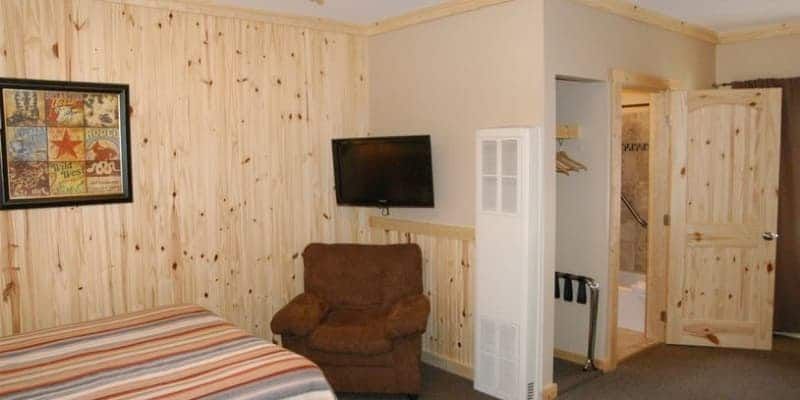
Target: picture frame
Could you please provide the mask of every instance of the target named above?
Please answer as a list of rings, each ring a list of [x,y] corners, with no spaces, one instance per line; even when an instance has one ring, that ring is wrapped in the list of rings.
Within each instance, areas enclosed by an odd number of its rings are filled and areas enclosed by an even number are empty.
[[[73,206],[115,203],[128,203],[133,201],[129,108],[129,85],[122,84],[52,81],[0,78],[0,209],[12,209]]]

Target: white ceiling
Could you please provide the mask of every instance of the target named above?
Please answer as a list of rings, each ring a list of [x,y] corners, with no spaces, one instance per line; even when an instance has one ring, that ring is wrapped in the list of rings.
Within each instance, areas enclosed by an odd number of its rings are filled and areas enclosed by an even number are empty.
[[[648,9],[699,25],[719,31],[724,31],[800,18],[800,0],[627,0]],[[217,3],[289,14],[320,17],[358,24],[366,24],[444,2],[446,0],[323,0],[323,6],[312,0],[215,0]]]
[[[725,31],[734,30],[750,26],[782,22],[789,20],[800,18],[800,0],[632,0],[643,8],[652,10],[699,25],[719,31]]]
[[[444,2],[444,0],[325,0],[323,6],[312,0],[216,0],[217,3],[289,14],[327,18],[340,21],[361,24],[366,24],[392,17],[402,15],[415,10]]]

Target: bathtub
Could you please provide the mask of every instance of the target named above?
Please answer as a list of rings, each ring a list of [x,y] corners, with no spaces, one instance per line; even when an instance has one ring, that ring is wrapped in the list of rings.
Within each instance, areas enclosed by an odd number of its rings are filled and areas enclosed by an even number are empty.
[[[618,275],[618,326],[624,328],[635,331],[641,332],[645,332],[646,288],[646,282],[644,274],[630,272],[624,271],[620,271]]]

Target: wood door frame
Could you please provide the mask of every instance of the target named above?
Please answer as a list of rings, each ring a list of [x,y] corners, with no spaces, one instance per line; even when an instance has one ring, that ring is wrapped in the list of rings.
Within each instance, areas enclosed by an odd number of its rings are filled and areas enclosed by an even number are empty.
[[[609,220],[608,307],[606,345],[607,352],[606,371],[614,370],[618,364],[616,344],[617,338],[618,302],[618,273],[620,266],[621,206],[622,168],[622,92],[626,89],[640,90],[652,93],[679,88],[681,82],[618,69],[612,69],[610,73],[611,119],[610,191]],[[665,325],[660,320],[660,308],[666,309],[666,279],[659,282],[649,279],[654,265],[652,257],[651,238],[653,234],[660,234],[669,229],[662,223],[653,223],[661,218],[659,214],[665,215],[668,213],[653,203],[653,196],[650,196],[650,207],[648,213],[648,262],[646,328],[654,325],[656,332],[648,333],[648,337],[656,341],[663,342]],[[652,143],[650,147],[650,172],[661,165],[660,161],[669,160],[669,151],[656,151]],[[655,292],[663,292],[664,302],[650,301],[651,297],[657,300],[661,297]],[[661,260],[659,267],[666,270],[666,260]],[[651,185],[648,191],[653,192],[655,188]],[[651,140],[654,133],[651,128]]]

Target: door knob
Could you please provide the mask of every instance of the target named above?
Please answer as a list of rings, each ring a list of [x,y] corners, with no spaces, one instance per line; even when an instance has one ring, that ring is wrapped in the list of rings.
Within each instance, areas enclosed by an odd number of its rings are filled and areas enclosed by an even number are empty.
[[[779,236],[779,234],[772,232],[765,232],[762,234],[762,238],[767,241],[771,241],[776,240]]]

